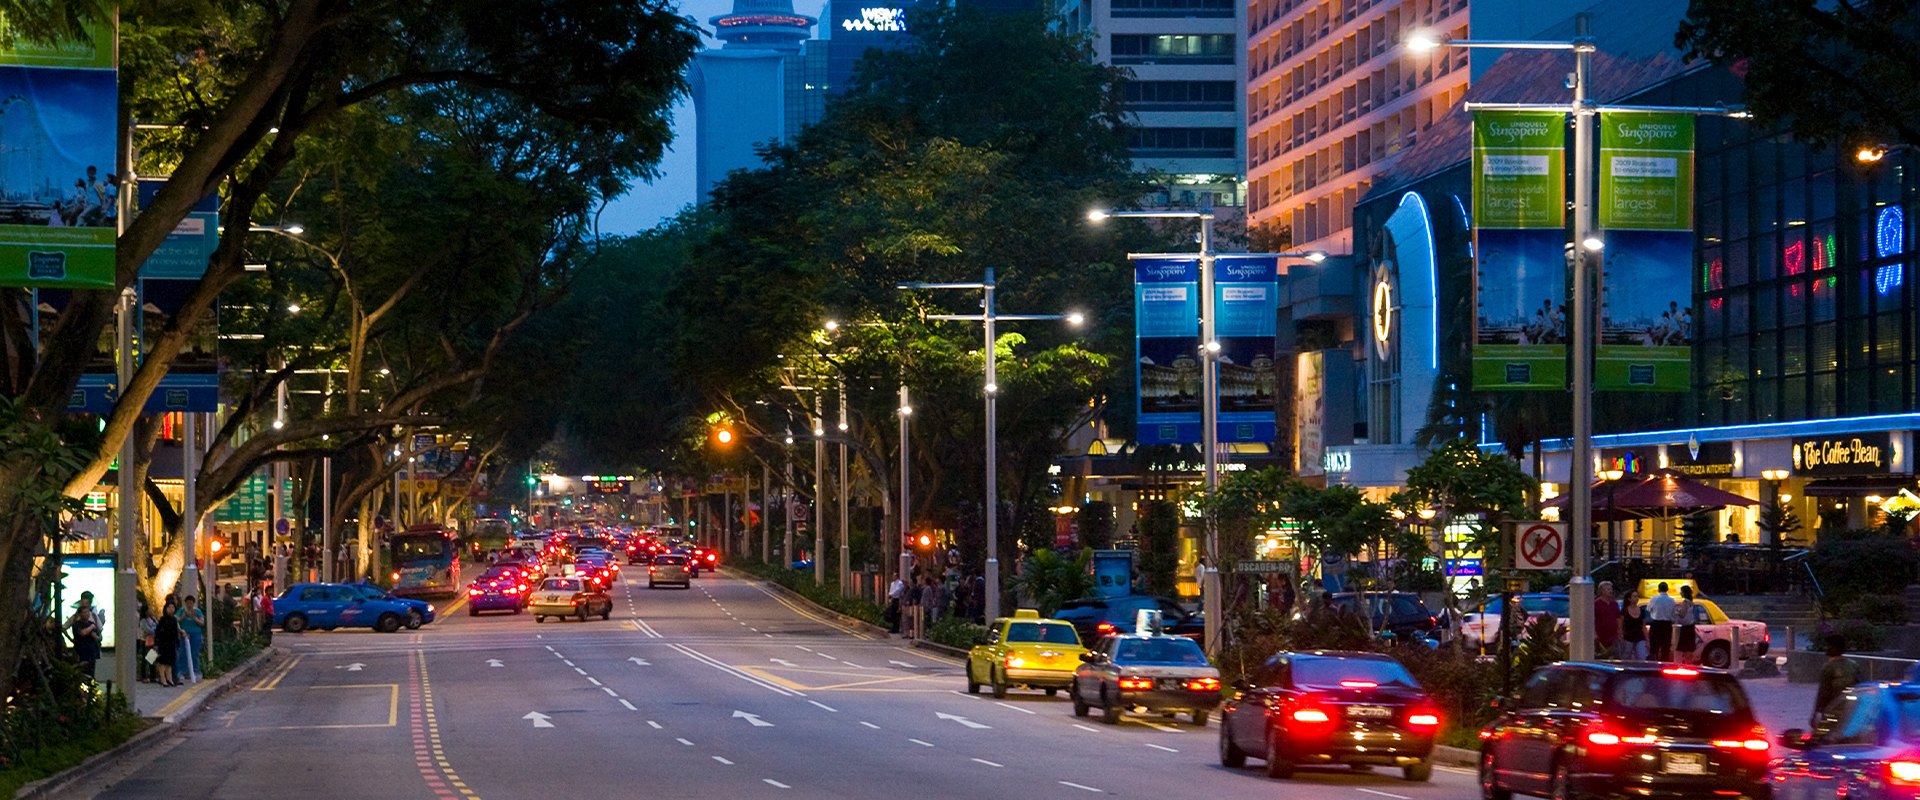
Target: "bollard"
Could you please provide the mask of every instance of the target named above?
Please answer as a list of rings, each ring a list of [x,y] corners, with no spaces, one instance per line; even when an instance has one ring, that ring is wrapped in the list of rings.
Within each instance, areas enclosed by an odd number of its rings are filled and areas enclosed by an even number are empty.
[[[1741,628],[1735,626],[1730,629],[1731,640],[1729,671],[1737,675],[1742,671],[1742,653]]]
[[[1783,626],[1784,638],[1784,644],[1780,656],[1784,656],[1794,650],[1796,646],[1795,632],[1793,626]]]

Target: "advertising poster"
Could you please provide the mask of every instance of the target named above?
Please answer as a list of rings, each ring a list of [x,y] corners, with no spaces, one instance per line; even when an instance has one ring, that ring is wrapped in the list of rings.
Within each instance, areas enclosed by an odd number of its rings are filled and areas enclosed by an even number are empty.
[[[211,194],[199,201],[142,266],[140,274],[142,278],[197,280],[204,275],[210,258],[219,243],[218,225],[219,195]],[[144,208],[150,205],[167,184],[167,180],[142,178],[138,186],[140,207]]]
[[[1326,350],[1297,353],[1295,379],[1295,435],[1296,451],[1295,474],[1303,477],[1323,475],[1328,471],[1325,460],[1326,376]]]
[[[1694,125],[1691,115],[1623,112],[1603,115],[1601,122],[1598,220],[1607,244],[1601,283],[1600,340],[1595,363],[1595,388],[1603,390],[1682,391],[1689,389],[1693,316],[1691,284]]]
[[[1198,355],[1199,330],[1198,257],[1171,259],[1139,259],[1134,262],[1136,273],[1135,317],[1137,350],[1136,381],[1138,404],[1138,441],[1142,444],[1199,443],[1203,381],[1202,365]]]
[[[1275,361],[1278,261],[1275,257],[1222,255],[1215,257],[1215,333],[1222,347],[1218,365],[1220,398],[1217,439],[1221,442],[1272,442],[1276,437],[1278,388],[1278,373]]]
[[[0,286],[111,289],[115,284],[114,243],[117,225],[117,76],[113,64],[114,34],[108,29],[93,31],[92,42],[39,45],[22,42],[0,52],[0,220]]]
[[[1563,390],[1566,381],[1567,287],[1565,250],[1566,128],[1564,113],[1480,110],[1475,112],[1472,168],[1476,306],[1473,354],[1473,387],[1480,390]]]

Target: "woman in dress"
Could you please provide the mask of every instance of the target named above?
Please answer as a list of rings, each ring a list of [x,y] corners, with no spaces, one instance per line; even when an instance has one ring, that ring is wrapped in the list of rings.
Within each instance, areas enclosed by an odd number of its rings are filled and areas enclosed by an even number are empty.
[[[173,674],[176,656],[181,640],[181,633],[177,617],[177,602],[170,596],[165,601],[162,612],[157,621],[155,632],[155,648],[157,655],[155,666],[158,672],[157,681],[164,686],[175,686],[180,685]]]
[[[1676,632],[1676,659],[1685,663],[1698,663],[1697,651],[1698,645],[1697,629],[1695,619],[1694,591],[1692,585],[1682,585],[1680,589],[1682,598],[1674,607],[1674,624]]]

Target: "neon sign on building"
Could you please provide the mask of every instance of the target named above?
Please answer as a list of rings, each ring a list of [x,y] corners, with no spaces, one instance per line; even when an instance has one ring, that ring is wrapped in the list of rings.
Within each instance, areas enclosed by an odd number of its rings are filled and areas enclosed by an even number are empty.
[[[870,32],[906,32],[905,10],[900,8],[878,7],[860,9],[858,18],[849,17],[841,22],[841,26],[847,31]]]

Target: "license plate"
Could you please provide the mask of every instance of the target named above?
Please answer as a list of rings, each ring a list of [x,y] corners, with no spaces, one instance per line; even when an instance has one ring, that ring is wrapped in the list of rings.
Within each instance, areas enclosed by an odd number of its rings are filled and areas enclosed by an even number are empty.
[[[1183,688],[1183,680],[1178,678],[1160,678],[1157,682],[1159,688],[1165,690],[1173,690]]]
[[[1386,707],[1376,706],[1350,706],[1347,710],[1347,715],[1352,717],[1375,718],[1386,718],[1392,716],[1392,710]]]
[[[1668,753],[1665,759],[1664,771],[1671,774],[1702,775],[1706,774],[1706,760],[1703,755],[1691,753]]]

